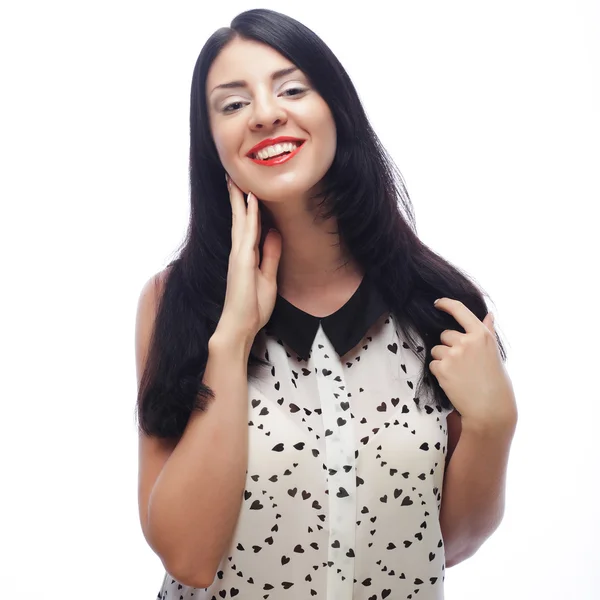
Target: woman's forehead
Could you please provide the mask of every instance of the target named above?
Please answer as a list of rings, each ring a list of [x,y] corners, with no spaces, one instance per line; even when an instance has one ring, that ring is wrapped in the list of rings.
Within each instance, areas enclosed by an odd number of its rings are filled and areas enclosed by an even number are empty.
[[[252,40],[247,40],[236,38],[224,47],[211,66],[207,78],[207,93],[211,92],[215,86],[242,81],[251,85],[253,81],[261,81],[270,77],[278,72],[295,66],[292,62],[268,45]]]

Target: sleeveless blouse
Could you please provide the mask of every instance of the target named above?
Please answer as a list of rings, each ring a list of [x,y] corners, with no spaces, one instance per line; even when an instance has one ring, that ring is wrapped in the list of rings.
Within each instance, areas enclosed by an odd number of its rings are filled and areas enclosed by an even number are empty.
[[[445,551],[439,520],[447,443],[446,415],[452,411],[426,405],[414,393],[425,362],[409,348],[376,285],[368,273],[351,299],[336,312],[322,319],[307,314],[278,295],[270,322],[256,337],[253,351],[270,363],[257,378],[248,381],[249,439],[246,483],[235,531],[209,588],[184,586],[166,572],[157,599],[214,600],[233,598],[240,600],[398,600],[403,599],[444,600]]]

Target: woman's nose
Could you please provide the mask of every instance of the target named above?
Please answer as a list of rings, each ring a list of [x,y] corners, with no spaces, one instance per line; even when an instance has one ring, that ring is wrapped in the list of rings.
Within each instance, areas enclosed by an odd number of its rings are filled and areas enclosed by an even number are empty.
[[[253,110],[249,124],[252,129],[263,129],[281,125],[287,123],[287,115],[284,109],[275,100],[255,100],[253,104]]]

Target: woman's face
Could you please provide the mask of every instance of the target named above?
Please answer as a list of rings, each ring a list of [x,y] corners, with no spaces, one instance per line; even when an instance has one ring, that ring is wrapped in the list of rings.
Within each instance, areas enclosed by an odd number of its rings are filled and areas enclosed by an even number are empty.
[[[246,192],[251,191],[260,199],[275,202],[292,197],[302,197],[322,179],[333,162],[336,149],[336,130],[333,117],[328,106],[303,73],[270,46],[237,38],[226,46],[212,64],[207,77],[206,92],[211,132],[222,164],[237,185]],[[271,165],[260,161],[265,155],[248,154],[261,141],[286,136],[304,141],[292,157],[283,163]],[[286,146],[273,149],[272,153],[282,151]],[[298,144],[292,143],[295,151]]]

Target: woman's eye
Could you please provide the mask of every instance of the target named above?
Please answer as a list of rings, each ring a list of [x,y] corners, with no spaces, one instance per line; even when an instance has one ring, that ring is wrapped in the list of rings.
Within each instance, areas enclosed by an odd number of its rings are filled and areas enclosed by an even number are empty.
[[[239,105],[244,104],[243,102],[231,102],[233,103],[229,104],[223,108],[223,112],[227,113],[232,112],[233,112],[238,109],[236,109],[231,107]],[[303,88],[290,88],[284,91],[283,95],[287,94],[290,92],[297,92],[301,94],[301,93],[307,91]],[[294,94],[292,95],[296,96],[299,94]],[[227,110],[230,109],[231,108],[231,110]]]
[[[284,95],[293,92],[298,92],[295,94],[289,94],[292,95],[297,95],[297,93],[301,93],[305,91],[303,88],[289,88],[283,92]]]
[[[241,102],[232,102],[232,103],[227,105],[223,110],[223,112],[232,112],[231,110],[227,110],[227,109],[233,107],[231,106],[235,106],[238,104],[244,104]],[[233,110],[235,110],[234,108]]]

